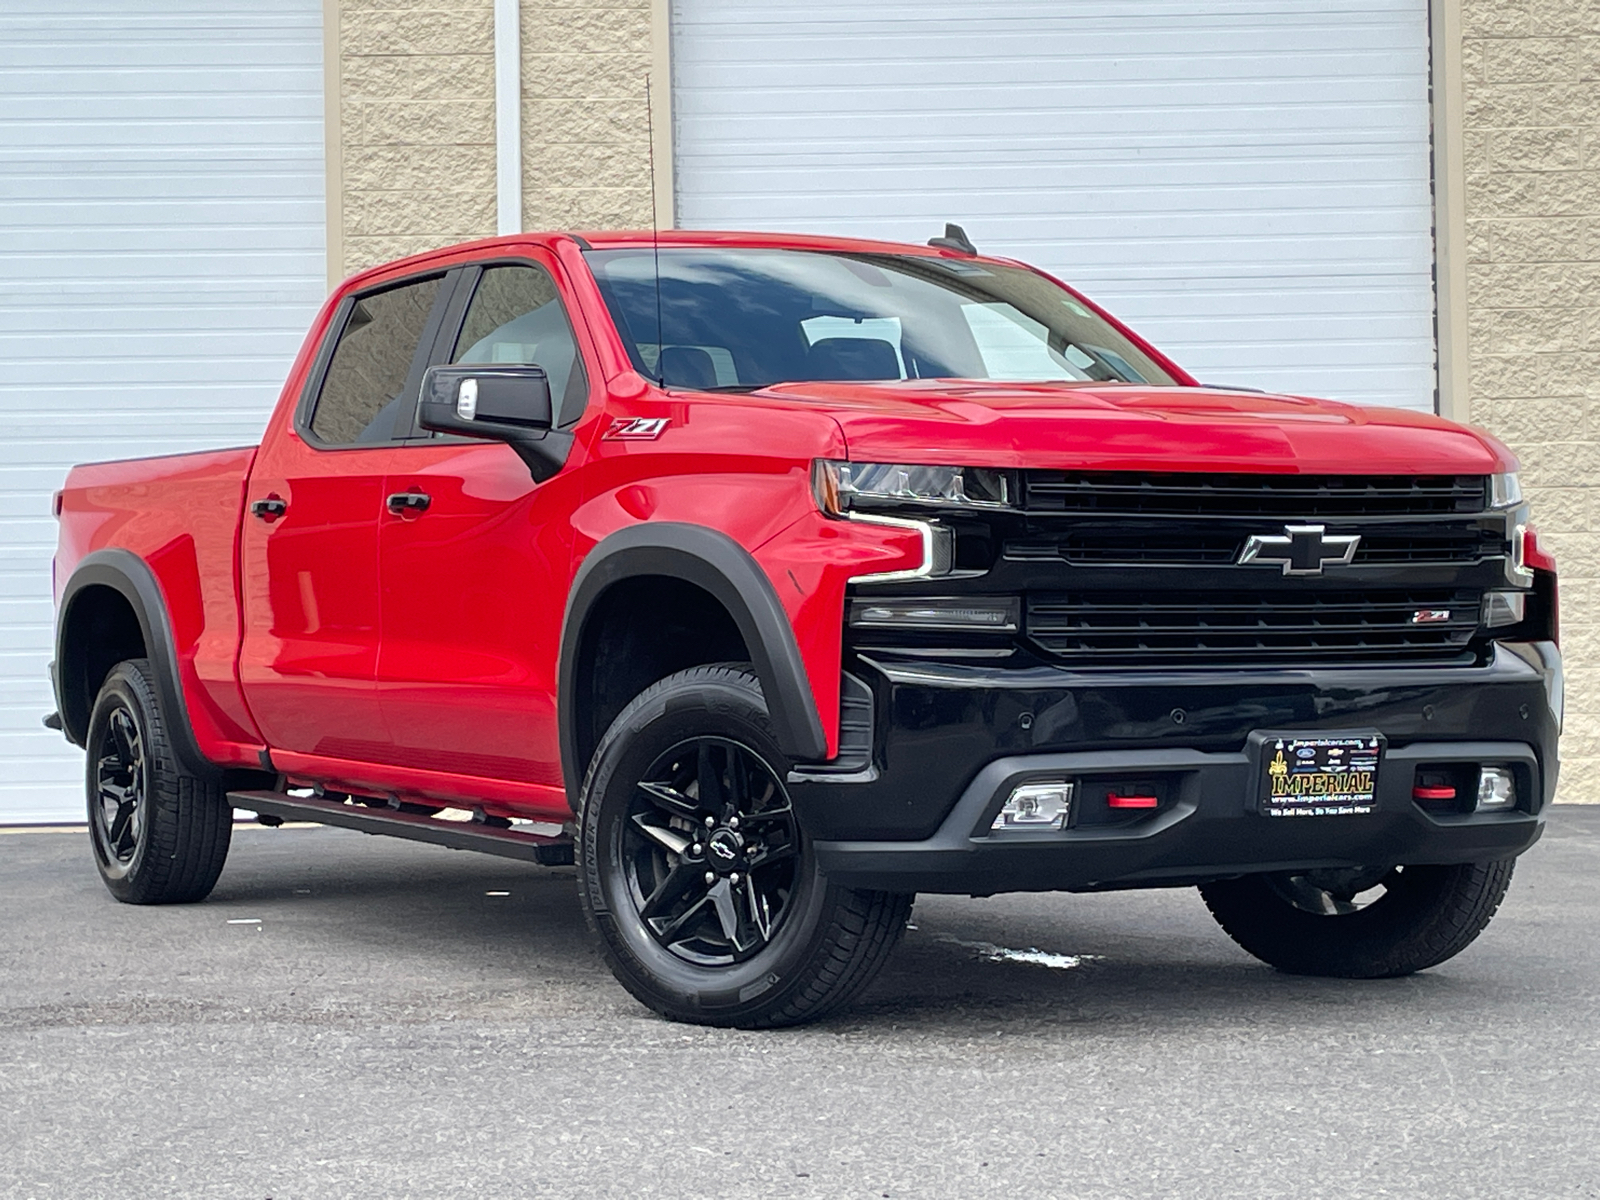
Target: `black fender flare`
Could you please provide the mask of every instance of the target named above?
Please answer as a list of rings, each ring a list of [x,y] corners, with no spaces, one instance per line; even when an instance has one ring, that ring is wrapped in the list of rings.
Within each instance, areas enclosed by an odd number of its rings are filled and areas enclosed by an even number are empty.
[[[570,708],[576,689],[578,659],[587,620],[597,601],[613,585],[628,578],[653,575],[673,577],[698,586],[718,600],[734,619],[756,669],[781,748],[796,761],[819,761],[826,756],[826,738],[792,626],[769,578],[751,554],[726,534],[707,527],[675,522],[649,522],[613,532],[596,545],[582,561],[569,594],[562,628],[557,701],[563,774],[569,800],[575,808],[582,782],[576,714]]]
[[[65,735],[74,745],[85,746],[88,728],[80,728],[72,716],[75,706],[66,703],[69,689],[79,686],[69,675],[79,658],[67,643],[74,603],[86,589],[104,586],[119,593],[129,604],[139,624],[148,657],[154,670],[155,684],[170,743],[186,771],[202,778],[216,777],[221,769],[204,758],[195,739],[184,695],[170,617],[162,588],[150,567],[134,553],[121,549],[103,549],[86,555],[76,567],[62,592],[56,628],[54,683]],[[84,713],[92,709],[95,697],[86,695]]]

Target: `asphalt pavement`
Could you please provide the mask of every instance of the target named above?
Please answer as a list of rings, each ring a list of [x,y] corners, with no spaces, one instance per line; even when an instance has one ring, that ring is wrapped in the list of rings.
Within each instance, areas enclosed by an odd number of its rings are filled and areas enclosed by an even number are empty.
[[[790,1197],[1600,1197],[1600,808],[1561,808],[1522,863],[1502,911],[1479,941],[1455,961],[1407,980],[1352,982],[1283,977],[1244,955],[1216,928],[1193,891],[923,899],[886,974],[848,1013],[804,1030],[752,1033],[674,1026],[639,1008],[609,977],[581,921],[572,873],[330,829],[242,827],[214,897],[193,907],[137,908],[116,904],[98,882],[83,833],[0,833],[0,1196],[11,1197]]]

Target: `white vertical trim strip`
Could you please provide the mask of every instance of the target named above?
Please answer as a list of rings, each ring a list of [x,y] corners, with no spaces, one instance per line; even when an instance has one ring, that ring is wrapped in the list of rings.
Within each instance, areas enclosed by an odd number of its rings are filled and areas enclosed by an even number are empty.
[[[326,213],[325,219],[326,275],[330,292],[345,278],[343,151],[342,127],[343,113],[341,0],[323,0],[323,74],[324,146]]]
[[[1469,385],[1467,305],[1464,107],[1464,35],[1461,0],[1430,0],[1430,20],[1432,87],[1432,163],[1433,167],[1437,373],[1437,409],[1442,416],[1467,423],[1472,419]]]
[[[522,188],[520,20],[520,0],[495,0],[494,19],[497,199],[497,232],[502,235],[522,232]]]
[[[670,229],[677,226],[674,161],[674,89],[671,48],[671,0],[652,0],[652,73],[654,184],[657,201],[659,226]]]

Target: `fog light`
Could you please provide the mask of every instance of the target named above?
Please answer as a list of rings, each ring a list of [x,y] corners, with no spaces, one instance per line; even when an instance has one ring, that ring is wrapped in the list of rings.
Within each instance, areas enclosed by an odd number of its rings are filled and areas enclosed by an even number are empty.
[[[1517,801],[1513,778],[1507,768],[1486,766],[1480,769],[1476,812],[1503,811],[1515,808]]]
[[[1074,784],[1068,782],[1026,784],[1016,788],[1009,797],[992,824],[992,831],[1010,828],[1064,828],[1069,814]]]
[[[1484,594],[1482,605],[1481,622],[1486,628],[1498,628],[1519,624],[1524,620],[1526,593],[1519,592],[1491,591]]]

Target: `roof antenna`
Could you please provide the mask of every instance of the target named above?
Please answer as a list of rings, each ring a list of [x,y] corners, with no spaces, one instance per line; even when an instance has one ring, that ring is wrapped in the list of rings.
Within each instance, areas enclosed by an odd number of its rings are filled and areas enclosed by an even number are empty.
[[[950,249],[975,257],[978,253],[977,249],[961,226],[953,223],[946,223],[944,236],[929,239],[928,246]]]
[[[654,153],[653,118],[653,104],[651,90],[651,76],[647,73],[645,78],[647,111],[648,163],[650,177],[652,245],[657,326],[657,352],[656,373],[658,386],[665,387],[663,362],[665,348],[663,327],[661,282],[659,258],[659,225],[657,213],[656,177]]]

